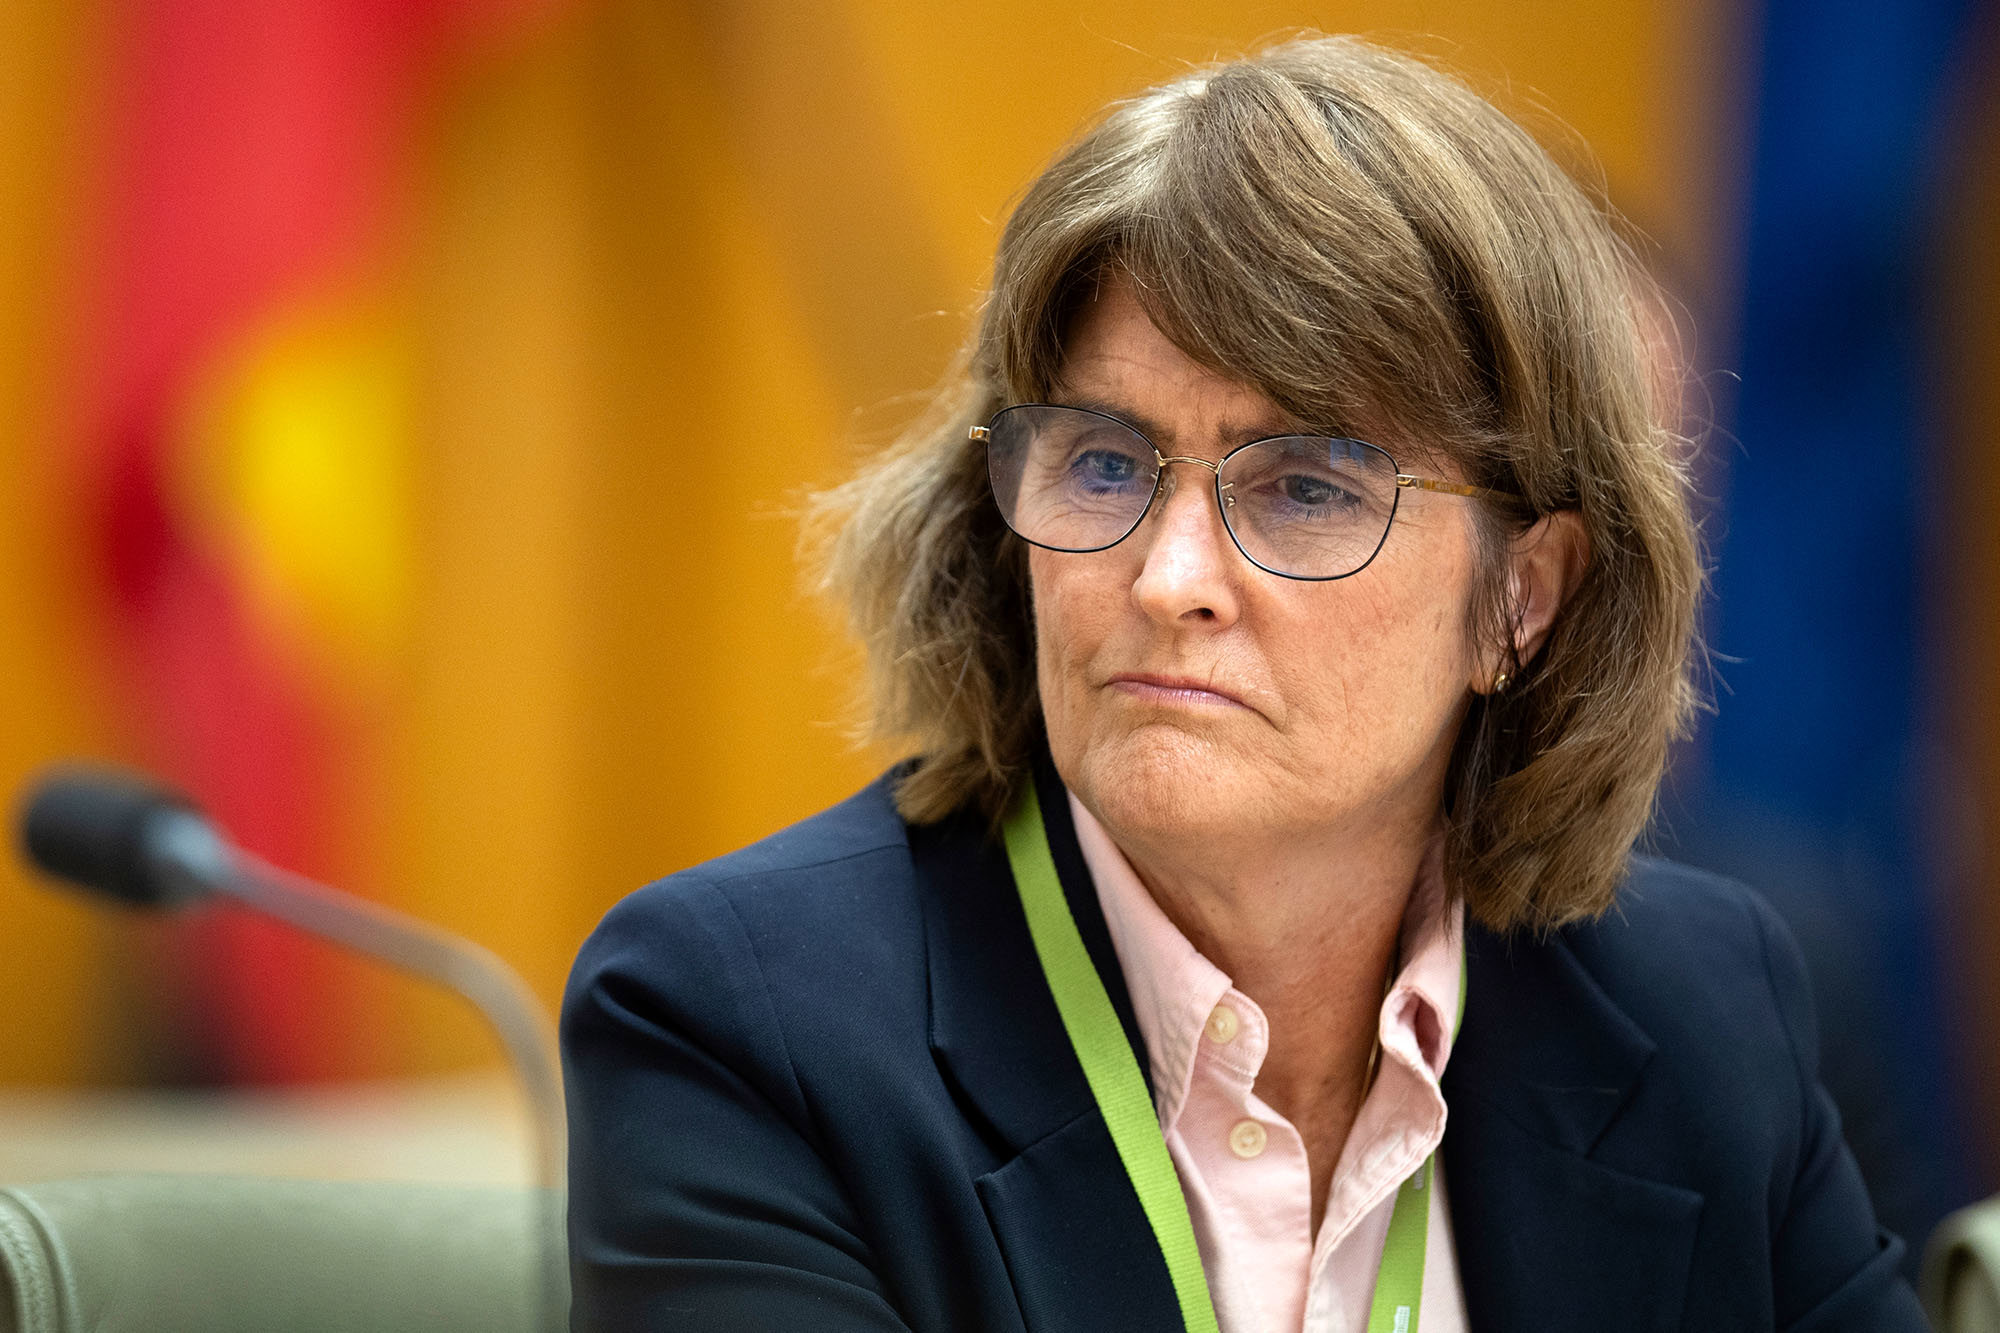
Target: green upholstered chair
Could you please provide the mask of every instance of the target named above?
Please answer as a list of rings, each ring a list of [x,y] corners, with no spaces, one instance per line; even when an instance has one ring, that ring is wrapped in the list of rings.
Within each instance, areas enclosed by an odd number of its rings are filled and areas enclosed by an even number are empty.
[[[1934,1231],[1926,1247],[1920,1280],[1920,1296],[1938,1333],[2000,1333],[2000,1196],[1962,1209],[1946,1218]]]
[[[83,1177],[0,1189],[0,1333],[323,1333],[369,1330],[385,1333],[535,1333],[546,1271],[561,1288],[560,1263],[537,1269],[543,1241],[560,1235],[561,1197],[553,1191],[386,1182],[154,1175]]]

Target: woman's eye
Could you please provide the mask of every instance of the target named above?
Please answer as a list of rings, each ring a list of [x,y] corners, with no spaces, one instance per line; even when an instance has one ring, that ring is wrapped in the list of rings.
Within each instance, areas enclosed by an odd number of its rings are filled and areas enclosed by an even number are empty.
[[[1137,478],[1139,472],[1137,460],[1129,454],[1107,449],[1088,449],[1079,454],[1072,464],[1073,470],[1088,484],[1099,486],[1112,486],[1124,484]]]
[[[1290,474],[1280,480],[1279,487],[1285,498],[1293,503],[1309,507],[1321,507],[1333,504],[1352,504],[1354,496],[1327,479],[1301,474]]]

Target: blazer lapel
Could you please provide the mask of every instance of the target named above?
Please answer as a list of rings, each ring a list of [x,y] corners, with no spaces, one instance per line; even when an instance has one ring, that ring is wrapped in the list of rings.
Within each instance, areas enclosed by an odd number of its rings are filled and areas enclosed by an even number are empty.
[[[1591,1158],[1595,1146],[1631,1094],[1656,1047],[1582,969],[1559,935],[1543,942],[1500,937],[1467,924],[1467,1011],[1443,1079],[1450,1117],[1442,1154],[1467,1309],[1479,1327],[1534,1328],[1543,1333],[1611,1329],[1678,1330],[1703,1196],[1693,1190],[1632,1176]]]
[[[1655,1047],[1605,995],[1558,937],[1546,941],[1506,940],[1468,925],[1466,1014],[1443,1080],[1451,1117],[1443,1149],[1461,1281],[1475,1326],[1554,1333],[1678,1329],[1702,1195],[1630,1175],[1590,1158],[1594,1146],[1627,1101]],[[924,886],[933,1057],[999,1164],[974,1182],[1006,1262],[1028,1333],[1181,1326],[1166,1266],[1073,1053],[1034,951],[1003,850],[985,822],[973,815],[911,832],[916,871]],[[1071,826],[1065,793],[1044,756],[1035,774],[1052,852],[1073,916],[1136,1052],[1143,1050],[1121,973]]]
[[[982,820],[970,816],[912,832],[911,847],[925,905],[933,1053],[940,1070],[1001,1163],[974,1183],[1001,1248],[1029,1333],[1180,1326],[1178,1307],[1164,1261],[1073,1052],[1034,950],[1003,849]],[[1038,791],[1058,872],[1078,928],[1136,1050],[1141,1050],[1128,995],[1071,826],[1065,795],[1046,762],[1037,769]]]

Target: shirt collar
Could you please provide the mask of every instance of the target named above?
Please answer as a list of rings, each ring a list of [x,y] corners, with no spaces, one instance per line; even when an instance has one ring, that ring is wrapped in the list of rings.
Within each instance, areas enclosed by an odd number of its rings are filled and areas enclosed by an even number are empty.
[[[1231,979],[1196,949],[1158,906],[1110,835],[1072,792],[1067,794],[1080,849],[1089,870],[1146,1046],[1157,1108],[1163,1126],[1172,1126],[1184,1105],[1203,1028],[1214,1009],[1232,990]],[[1381,1005],[1379,1033],[1384,1049],[1423,1069],[1433,1087],[1442,1076],[1454,1038],[1463,978],[1463,903],[1447,898],[1442,873],[1442,839],[1430,846],[1408,904],[1399,937],[1401,965]]]

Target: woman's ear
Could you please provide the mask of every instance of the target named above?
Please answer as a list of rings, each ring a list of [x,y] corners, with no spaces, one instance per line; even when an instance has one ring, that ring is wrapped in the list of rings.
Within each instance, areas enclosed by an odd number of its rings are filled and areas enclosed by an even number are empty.
[[[1508,556],[1508,615],[1512,632],[1512,665],[1495,665],[1486,688],[1491,689],[1501,673],[1530,663],[1542,648],[1560,610],[1581,581],[1590,559],[1590,542],[1579,512],[1563,509],[1543,516],[1511,541]]]

